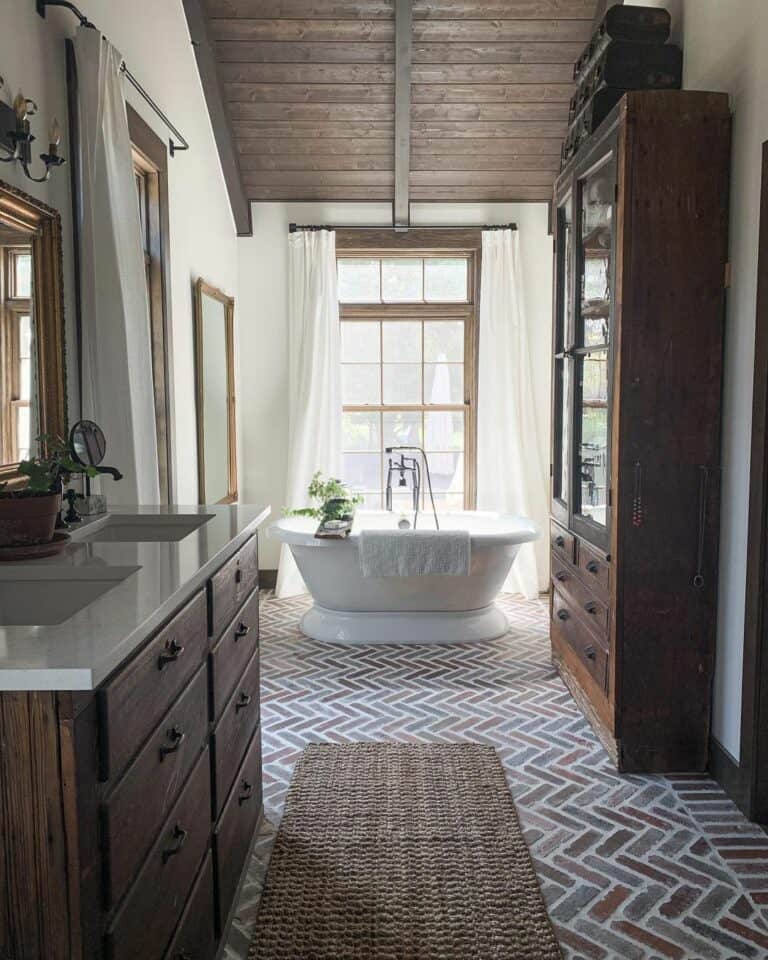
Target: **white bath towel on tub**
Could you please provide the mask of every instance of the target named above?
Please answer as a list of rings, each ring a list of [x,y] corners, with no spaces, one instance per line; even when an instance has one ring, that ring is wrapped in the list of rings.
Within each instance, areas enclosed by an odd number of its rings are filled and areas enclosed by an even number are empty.
[[[361,569],[364,577],[457,576],[465,576],[469,574],[471,558],[470,533],[466,530],[432,531],[396,530],[364,530],[359,533],[358,549]]]

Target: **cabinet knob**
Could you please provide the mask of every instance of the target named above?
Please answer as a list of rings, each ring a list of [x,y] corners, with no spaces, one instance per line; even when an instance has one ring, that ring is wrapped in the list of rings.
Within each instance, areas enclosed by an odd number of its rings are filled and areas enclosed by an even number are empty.
[[[236,714],[241,709],[246,708],[251,702],[252,696],[242,691],[235,705]]]
[[[557,610],[557,617],[562,621],[566,621],[571,617],[567,610],[563,609]]]
[[[240,567],[238,567],[235,573],[235,582],[239,584],[242,580],[242,571]]]
[[[250,627],[241,621],[238,626],[235,632],[234,637],[236,642],[240,639],[244,638],[250,631]]]
[[[585,648],[585,654],[588,659],[592,661],[596,660],[596,653],[594,647],[590,645]]]
[[[586,570],[592,574],[596,575],[599,571],[599,567],[598,563],[594,560],[590,560],[586,565]]]
[[[569,579],[568,574],[563,571],[558,571],[555,576],[556,580],[560,582],[564,582]]]
[[[160,759],[161,761],[168,755],[176,752],[185,739],[185,733],[179,727],[174,725],[165,733],[169,743],[161,745],[160,750]]]
[[[558,535],[555,539],[555,543],[558,547],[562,547],[561,548],[565,546],[565,540],[563,536],[562,535]]]
[[[161,670],[168,664],[177,661],[184,651],[184,646],[178,642],[174,637],[166,642],[164,651],[159,654],[158,659],[158,669]]]
[[[174,827],[171,836],[174,841],[174,845],[164,850],[162,854],[162,861],[164,865],[168,860],[180,852],[187,837],[187,831],[177,823]]]
[[[592,615],[596,615],[599,609],[597,603],[593,601],[590,601],[584,604],[584,608],[586,612]]]

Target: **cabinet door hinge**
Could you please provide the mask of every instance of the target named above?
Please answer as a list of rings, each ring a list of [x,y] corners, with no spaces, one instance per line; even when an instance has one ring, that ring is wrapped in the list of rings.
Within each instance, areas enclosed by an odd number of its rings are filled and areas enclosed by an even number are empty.
[[[553,477],[554,473],[553,465],[554,464],[550,463],[549,468],[549,473],[550,477]]]
[[[610,507],[613,505],[612,500],[612,489],[609,488],[607,492],[607,506]]]

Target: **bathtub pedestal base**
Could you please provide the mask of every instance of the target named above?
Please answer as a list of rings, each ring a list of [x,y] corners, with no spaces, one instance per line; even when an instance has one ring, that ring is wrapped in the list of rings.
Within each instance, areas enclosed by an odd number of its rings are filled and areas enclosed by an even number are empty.
[[[441,612],[408,611],[400,612],[348,612],[331,610],[315,605],[302,617],[300,628],[306,636],[323,642],[354,645],[371,644],[452,644],[495,639],[505,634],[509,626],[505,614],[494,605],[471,611]]]

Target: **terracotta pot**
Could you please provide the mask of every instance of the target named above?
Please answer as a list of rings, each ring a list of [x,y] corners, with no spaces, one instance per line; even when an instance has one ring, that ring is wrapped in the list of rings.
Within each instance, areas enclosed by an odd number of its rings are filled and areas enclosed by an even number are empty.
[[[20,546],[47,543],[53,539],[56,518],[61,506],[61,493],[52,493],[39,496],[15,498],[7,497],[0,497],[0,546]]]

